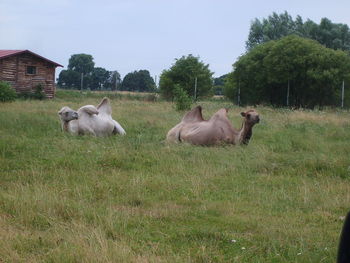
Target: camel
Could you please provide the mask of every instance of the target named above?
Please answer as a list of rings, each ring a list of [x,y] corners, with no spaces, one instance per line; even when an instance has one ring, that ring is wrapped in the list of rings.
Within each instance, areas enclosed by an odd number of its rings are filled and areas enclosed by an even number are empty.
[[[74,135],[81,135],[88,134],[99,137],[106,136],[114,134],[118,134],[125,135],[126,133],[122,127],[117,121],[113,120],[111,115],[112,111],[108,97],[103,99],[97,107],[91,105],[87,105],[82,107],[75,111],[70,108],[66,106],[61,109],[58,113],[61,120],[62,128],[63,131],[68,132]]]
[[[259,114],[254,110],[249,110],[245,112],[241,112],[241,115],[244,119],[240,130],[233,128],[227,116],[228,109],[221,109],[214,114],[209,120],[204,120],[202,114],[202,106],[197,106],[184,115],[181,122],[174,127],[167,133],[167,142],[187,142],[196,145],[214,145],[224,143],[237,145],[242,144],[247,145],[252,135],[252,129],[254,125],[260,121]]]
[[[346,217],[345,216],[345,221],[344,221],[339,243],[338,248],[337,263],[345,263],[350,262],[350,213],[349,211]]]

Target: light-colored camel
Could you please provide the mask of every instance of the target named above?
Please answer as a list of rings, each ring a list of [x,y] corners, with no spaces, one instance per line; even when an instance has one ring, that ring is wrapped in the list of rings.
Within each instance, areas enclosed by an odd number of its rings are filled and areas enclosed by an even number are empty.
[[[201,106],[197,106],[183,116],[182,121],[170,130],[167,135],[167,142],[186,142],[197,145],[213,145],[223,143],[236,144],[234,145],[243,144],[248,144],[252,134],[252,129],[254,125],[260,121],[258,113],[254,110],[250,110],[246,112],[241,112],[241,115],[244,119],[240,130],[233,128],[227,116],[228,109],[221,109],[214,114],[209,120],[204,120],[202,116],[202,110]]]
[[[104,98],[98,106],[88,105],[82,107],[75,111],[70,108],[66,106],[61,109],[58,113],[61,120],[62,126],[62,130],[70,133],[74,135],[81,135],[88,134],[96,136],[106,136],[114,134],[126,134],[125,130],[122,127],[117,121],[113,120],[111,115],[112,111],[109,100],[108,98]]]

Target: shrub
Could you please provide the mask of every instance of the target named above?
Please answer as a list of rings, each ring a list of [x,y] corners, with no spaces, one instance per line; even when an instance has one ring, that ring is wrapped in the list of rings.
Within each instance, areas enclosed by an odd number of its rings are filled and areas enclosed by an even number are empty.
[[[20,93],[19,94],[18,96],[19,98],[27,100],[28,99],[35,99],[42,100],[47,97],[46,96],[43,90],[44,90],[43,85],[41,84],[37,84],[34,89],[34,90],[30,92],[31,91],[24,91]]]
[[[31,97],[34,99],[37,99],[42,100],[46,97],[44,91],[43,92],[43,88],[42,84],[39,84],[35,86],[34,92],[33,92]]]
[[[0,81],[0,102],[5,102],[14,101],[16,99],[17,95],[15,90],[7,83],[3,81]]]
[[[185,90],[180,87],[180,85],[175,85],[174,88],[174,98],[177,112],[178,111],[185,110],[189,110],[191,107],[192,102],[190,97],[188,95]]]

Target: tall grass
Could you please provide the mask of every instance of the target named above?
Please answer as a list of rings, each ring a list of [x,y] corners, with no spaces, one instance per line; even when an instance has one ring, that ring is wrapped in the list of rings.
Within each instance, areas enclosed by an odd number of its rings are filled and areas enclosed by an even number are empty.
[[[350,206],[350,124],[349,111],[294,111],[257,107],[263,121],[254,128],[252,140],[248,146],[196,147],[184,144],[168,145],[164,142],[167,131],[181,119],[183,113],[176,112],[171,104],[164,102],[153,102],[112,97],[113,116],[126,129],[127,135],[104,138],[74,137],[61,132],[57,112],[65,104],[75,109],[86,104],[97,104],[100,98],[87,96],[63,97],[49,101],[19,101],[0,105],[0,237],[0,261],[7,262],[334,262],[342,220]],[[224,101],[201,102],[206,119],[221,107],[230,107],[229,117],[237,128],[242,123],[238,113],[246,109],[232,106]]]

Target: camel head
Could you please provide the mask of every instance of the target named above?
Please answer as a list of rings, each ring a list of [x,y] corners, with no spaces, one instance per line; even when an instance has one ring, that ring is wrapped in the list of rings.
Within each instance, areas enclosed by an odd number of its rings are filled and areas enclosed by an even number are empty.
[[[241,116],[245,118],[244,119],[245,123],[249,125],[250,126],[252,126],[260,122],[259,114],[254,110],[250,110],[246,112],[241,112]]]
[[[69,122],[69,121],[78,119],[78,113],[70,108],[66,106],[65,106],[58,112],[59,118],[60,116],[61,121],[65,122]]]
[[[249,145],[248,144],[252,135],[252,129],[254,125],[260,122],[259,114],[254,110],[249,110],[246,112],[241,112],[241,116],[244,117],[243,125],[241,131],[239,141],[245,145]]]

